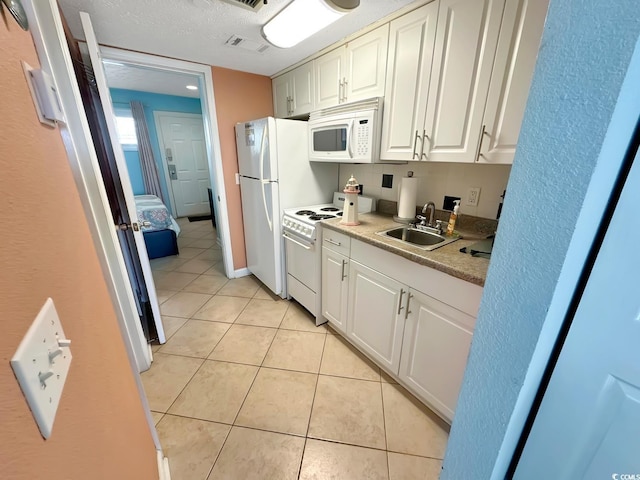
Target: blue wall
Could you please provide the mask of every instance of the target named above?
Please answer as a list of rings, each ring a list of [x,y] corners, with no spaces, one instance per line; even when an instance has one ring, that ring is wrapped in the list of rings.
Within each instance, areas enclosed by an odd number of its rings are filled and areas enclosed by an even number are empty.
[[[115,107],[129,107],[130,100],[139,100],[143,105],[153,151],[157,166],[163,193],[168,202],[169,195],[160,150],[160,145],[154,117],[154,111],[166,111],[198,114],[202,114],[200,99],[159,94],[121,89],[110,89],[112,101]],[[125,156],[129,170],[134,194],[145,194],[139,157],[137,151],[125,151]]]
[[[576,223],[633,50],[640,33],[640,19],[637,0],[619,0],[612,2],[597,0],[552,0],[523,124],[477,322],[468,364],[452,428],[441,479],[489,479],[550,304]],[[593,218],[594,228],[600,218]]]

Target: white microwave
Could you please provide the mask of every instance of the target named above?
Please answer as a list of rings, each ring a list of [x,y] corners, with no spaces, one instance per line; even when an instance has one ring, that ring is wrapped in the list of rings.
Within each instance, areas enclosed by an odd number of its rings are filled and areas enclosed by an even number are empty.
[[[382,112],[382,97],[375,98],[329,108],[311,113],[308,124],[309,132],[309,160],[319,162],[350,163],[373,163],[379,161],[379,153],[381,138]]]

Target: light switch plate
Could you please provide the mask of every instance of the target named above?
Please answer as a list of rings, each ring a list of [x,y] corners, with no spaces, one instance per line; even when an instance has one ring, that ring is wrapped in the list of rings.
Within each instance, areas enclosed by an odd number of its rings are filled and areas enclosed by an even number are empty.
[[[468,189],[466,204],[468,206],[476,206],[478,205],[480,192],[481,191],[480,187],[472,187]]]
[[[69,346],[70,342],[66,338],[52,299],[48,298],[20,344],[11,361],[11,365],[43,437],[48,438],[51,434],[56,413],[69,369],[72,357]]]

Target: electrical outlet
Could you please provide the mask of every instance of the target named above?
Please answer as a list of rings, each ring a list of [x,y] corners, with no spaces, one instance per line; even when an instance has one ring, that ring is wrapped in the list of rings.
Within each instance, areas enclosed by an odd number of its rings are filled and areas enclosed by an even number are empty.
[[[466,203],[467,206],[477,206],[479,201],[480,191],[481,191],[480,187],[472,187],[468,189]]]

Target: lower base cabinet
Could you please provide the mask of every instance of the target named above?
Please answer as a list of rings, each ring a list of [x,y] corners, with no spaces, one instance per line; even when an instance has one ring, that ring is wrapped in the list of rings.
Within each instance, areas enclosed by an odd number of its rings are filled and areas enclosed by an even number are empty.
[[[403,300],[408,291],[407,287],[393,279],[382,274],[355,261],[351,260],[349,274],[350,278],[349,287],[349,312],[347,318],[347,337],[382,366],[394,373],[398,374],[404,327]]]
[[[427,403],[450,420],[453,416],[468,357],[475,320],[474,318],[420,292],[411,289],[406,325],[405,323],[399,378]]]
[[[467,360],[475,322],[474,315],[479,305],[483,288],[420,265],[378,248],[352,239],[349,247],[342,238],[340,254],[327,241],[322,253],[322,310],[329,323],[367,356],[395,378],[449,423],[453,418]]]

